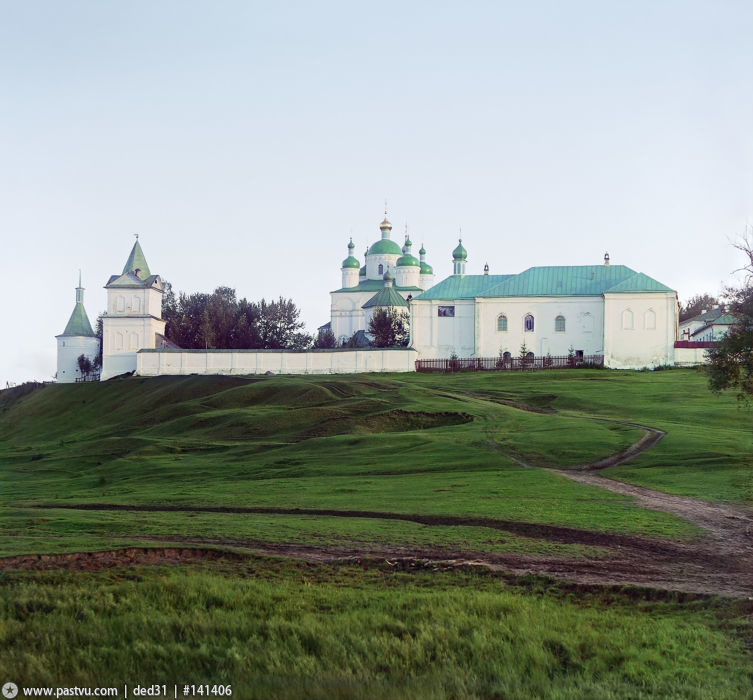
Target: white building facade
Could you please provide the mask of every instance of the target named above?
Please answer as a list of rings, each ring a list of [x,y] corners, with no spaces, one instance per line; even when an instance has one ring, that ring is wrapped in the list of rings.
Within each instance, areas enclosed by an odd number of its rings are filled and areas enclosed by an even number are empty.
[[[674,343],[677,337],[677,293],[656,280],[622,265],[611,265],[606,255],[603,265],[534,267],[515,275],[488,275],[465,275],[466,254],[461,242],[453,253],[453,275],[411,300],[411,345],[422,358],[475,357],[519,356],[523,350],[531,356],[603,355],[605,365],[614,368],[638,368],[674,363]]]

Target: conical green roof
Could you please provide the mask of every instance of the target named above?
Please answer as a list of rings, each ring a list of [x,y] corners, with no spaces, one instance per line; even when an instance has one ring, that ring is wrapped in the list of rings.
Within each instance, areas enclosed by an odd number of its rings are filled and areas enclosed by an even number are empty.
[[[141,272],[138,276],[142,279],[145,279],[151,275],[148,265],[138,240],[136,241],[121,274],[134,273],[137,269]]]
[[[89,336],[94,337],[95,335],[82,302],[77,302],[69,320],[62,335]]]

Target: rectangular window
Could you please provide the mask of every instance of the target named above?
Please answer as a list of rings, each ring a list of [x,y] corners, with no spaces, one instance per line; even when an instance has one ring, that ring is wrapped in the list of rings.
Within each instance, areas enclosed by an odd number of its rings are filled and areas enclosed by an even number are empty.
[[[438,317],[455,317],[455,306],[438,306]]]

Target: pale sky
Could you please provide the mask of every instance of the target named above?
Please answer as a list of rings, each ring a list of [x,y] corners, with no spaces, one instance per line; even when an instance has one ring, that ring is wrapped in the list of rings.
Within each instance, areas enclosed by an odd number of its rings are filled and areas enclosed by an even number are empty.
[[[414,244],[424,243],[438,282],[452,272],[451,255],[461,227],[471,273],[518,273],[533,265],[598,264],[607,250],[612,261],[645,273],[677,290],[681,301],[697,293],[717,293],[743,260],[729,244],[753,221],[753,7],[751,0],[582,0],[463,2],[262,2],[226,0],[0,0],[0,240],[2,244],[0,385],[51,378],[56,369],[56,342],[73,308],[79,267],[84,278],[86,308],[92,323],[104,306],[107,277],[121,271],[137,232],[151,270],[187,293],[228,285],[250,300],[284,296],[298,303],[309,332],[329,320],[329,291],[340,288],[340,265],[351,233],[359,256],[378,238],[386,198],[395,239],[402,242],[406,221]]]

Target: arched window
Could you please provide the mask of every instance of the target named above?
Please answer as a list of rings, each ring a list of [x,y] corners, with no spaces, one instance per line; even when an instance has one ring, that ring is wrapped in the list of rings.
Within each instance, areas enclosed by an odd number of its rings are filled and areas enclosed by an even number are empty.
[[[378,274],[381,275],[382,275],[384,271],[383,264],[379,264],[378,267]]]
[[[625,309],[622,313],[621,317],[622,323],[622,329],[629,330],[633,330],[633,312],[629,309]]]
[[[508,331],[508,321],[506,315],[500,314],[497,319],[497,331]]]
[[[652,330],[656,329],[656,316],[655,312],[651,309],[650,309],[645,312],[644,317],[644,325],[645,329]]]
[[[510,352],[509,351],[505,351],[503,354],[503,360],[508,361],[512,360],[512,356]]]
[[[565,317],[559,314],[555,319],[555,332],[565,332]]]
[[[534,318],[532,314],[527,314],[524,319],[524,329],[526,332],[530,332],[534,331]]]
[[[535,355],[532,351],[529,351],[526,356],[527,359],[534,359]]]

